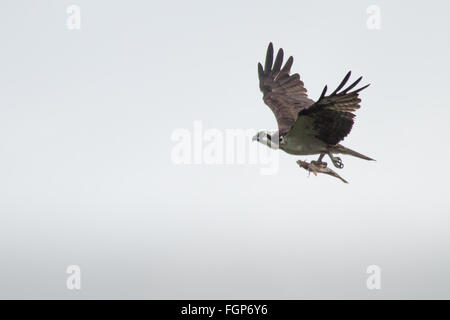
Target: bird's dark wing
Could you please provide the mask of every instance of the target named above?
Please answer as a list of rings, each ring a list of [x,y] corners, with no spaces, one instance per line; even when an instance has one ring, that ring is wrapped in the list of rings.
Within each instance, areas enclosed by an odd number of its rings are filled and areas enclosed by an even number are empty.
[[[354,111],[360,108],[360,99],[358,93],[369,86],[370,84],[350,92],[361,80],[362,76],[346,88],[342,89],[350,78],[351,72],[348,72],[340,84],[334,92],[326,96],[327,87],[326,85],[318,101],[309,107],[300,111],[299,116],[307,116],[311,117],[313,125],[313,129],[316,134],[316,137],[330,145],[335,145],[344,139],[351,131],[354,121]]]
[[[263,99],[273,112],[276,118],[280,135],[284,134],[290,129],[297,119],[299,112],[311,105],[315,102],[308,98],[306,90],[303,83],[300,79],[299,74],[290,75],[290,70],[293,63],[293,58],[291,55],[282,68],[284,51],[280,48],[274,62],[273,60],[274,52],[272,43],[270,43],[267,50],[266,59],[264,69],[260,62],[258,66],[259,84],[260,88],[263,93]]]

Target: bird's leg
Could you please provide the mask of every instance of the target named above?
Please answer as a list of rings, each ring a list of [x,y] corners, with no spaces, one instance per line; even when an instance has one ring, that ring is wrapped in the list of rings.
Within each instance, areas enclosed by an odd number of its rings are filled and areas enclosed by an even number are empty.
[[[345,166],[344,165],[342,161],[341,158],[337,157],[334,157],[331,152],[328,152],[328,154],[333,163],[333,165],[337,168],[341,169]]]
[[[311,163],[317,166],[319,166],[325,168],[327,167],[327,163],[322,161],[322,160],[325,155],[325,153],[321,153],[318,159],[319,160],[313,161],[311,161]]]

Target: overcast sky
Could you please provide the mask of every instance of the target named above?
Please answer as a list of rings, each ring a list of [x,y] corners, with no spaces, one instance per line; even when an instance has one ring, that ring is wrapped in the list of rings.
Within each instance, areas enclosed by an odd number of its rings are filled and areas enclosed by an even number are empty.
[[[411,2],[407,1],[170,1],[2,0],[0,6],[0,221],[0,298],[265,298],[276,299],[333,298],[450,298],[450,210],[447,167],[450,109],[447,101],[450,75],[448,31],[450,6],[444,1]],[[372,86],[361,93],[362,103],[352,131],[342,144],[378,160],[373,163],[343,155],[345,168],[339,172],[350,184],[323,175],[316,177],[297,167],[296,160],[314,159],[271,151],[279,165],[275,174],[261,175],[261,164],[178,165],[172,160],[173,134],[178,128],[194,132],[195,121],[200,121],[204,130],[251,129],[276,129],[275,117],[261,99],[257,79],[257,62],[263,61],[269,40],[295,58],[292,70],[299,73],[312,99],[317,99],[326,83],[332,91],[349,70]],[[81,290],[66,289],[66,267],[77,264],[81,269]],[[366,268],[372,264],[381,267],[381,290],[368,290]],[[81,10],[81,29],[68,30],[66,9],[75,3]],[[368,6],[377,4],[381,15],[381,30],[367,28]]]

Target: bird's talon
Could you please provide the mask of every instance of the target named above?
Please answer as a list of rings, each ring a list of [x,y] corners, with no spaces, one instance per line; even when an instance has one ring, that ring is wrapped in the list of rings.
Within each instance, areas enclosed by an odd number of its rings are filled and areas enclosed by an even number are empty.
[[[336,167],[340,169],[344,168],[344,165],[341,159],[342,158],[337,157],[333,159],[333,163],[335,166]]]
[[[318,161],[311,161],[312,164],[318,167],[325,168],[327,167],[327,163],[326,162]]]

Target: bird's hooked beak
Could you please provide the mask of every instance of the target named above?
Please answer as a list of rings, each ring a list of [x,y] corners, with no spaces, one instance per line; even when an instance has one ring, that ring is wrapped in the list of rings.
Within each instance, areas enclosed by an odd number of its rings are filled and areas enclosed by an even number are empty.
[[[256,135],[252,137],[252,141],[257,141],[258,140],[258,136],[256,133]]]

